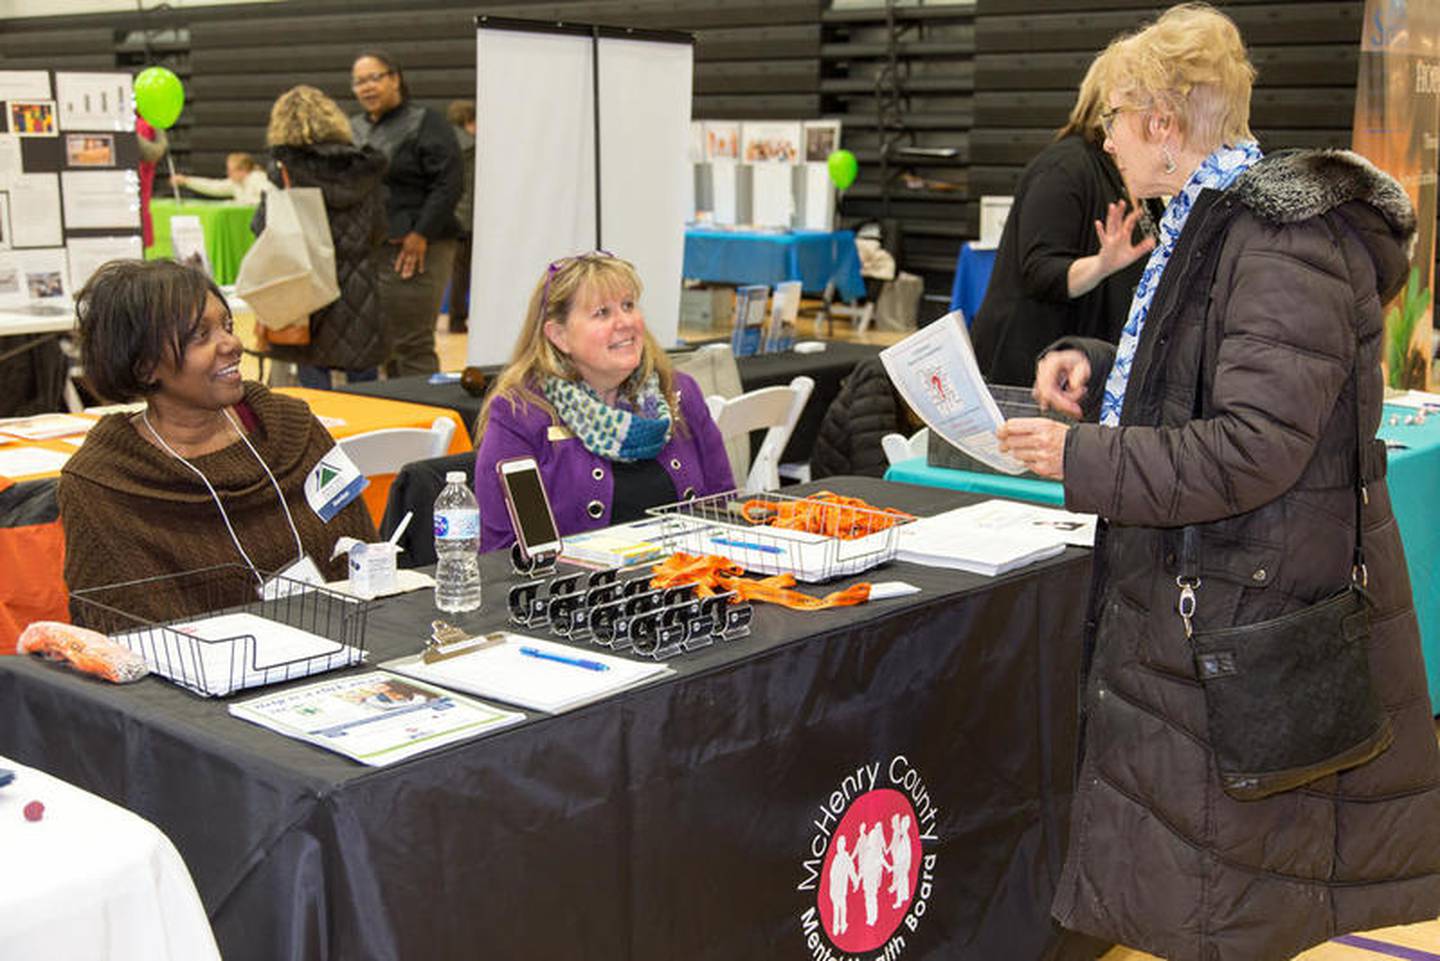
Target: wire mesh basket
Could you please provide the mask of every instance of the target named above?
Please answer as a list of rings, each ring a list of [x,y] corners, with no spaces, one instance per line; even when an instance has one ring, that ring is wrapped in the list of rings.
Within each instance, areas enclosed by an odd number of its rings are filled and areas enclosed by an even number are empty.
[[[797,496],[774,493],[751,495],[732,491],[649,509],[647,513],[677,521],[667,533],[666,546],[672,550],[724,556],[750,571],[768,574],[791,573],[800,581],[815,583],[857,574],[894,558],[897,549],[899,527],[915,518],[885,509],[852,506],[841,501],[818,499],[821,495]]]
[[[251,569],[237,563],[73,591],[72,610],[76,623],[109,635],[112,640],[141,655],[150,671],[202,696],[221,697],[245,689],[281,682],[359,663],[364,659],[368,603],[335,591],[280,576],[268,578],[262,594]],[[161,623],[131,612],[139,596],[147,609],[179,613]]]

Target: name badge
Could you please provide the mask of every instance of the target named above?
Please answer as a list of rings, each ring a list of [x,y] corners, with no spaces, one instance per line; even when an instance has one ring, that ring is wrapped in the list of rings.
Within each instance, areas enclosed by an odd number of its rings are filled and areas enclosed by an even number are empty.
[[[325,453],[306,479],[304,488],[307,501],[312,510],[326,524],[365,489],[369,483],[342,449],[337,445]]]
[[[568,428],[558,425],[552,425],[548,428],[547,435],[547,440],[553,443],[571,439],[575,436]]]

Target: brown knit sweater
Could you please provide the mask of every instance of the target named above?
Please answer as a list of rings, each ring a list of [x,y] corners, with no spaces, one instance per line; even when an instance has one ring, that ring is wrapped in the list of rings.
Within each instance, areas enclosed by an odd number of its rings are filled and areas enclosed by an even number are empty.
[[[212,497],[192,471],[141,436],[126,414],[111,414],[99,422],[63,470],[57,494],[66,538],[65,579],[71,591],[230,564],[243,564]],[[328,578],[345,577],[345,557],[329,562],[335,540],[343,535],[374,541],[375,529],[361,498],[357,498],[326,524],[309,508],[303,485],[311,469],[335,442],[302,401],[274,393],[258,383],[246,383],[245,400],[260,424],[248,437],[280,485],[306,551]],[[212,484],[223,503],[240,542],[261,572],[279,571],[295,560],[295,541],[271,482],[248,448],[238,441],[225,448],[190,460]],[[126,613],[154,620],[187,617],[255,597],[243,578],[225,578],[233,584],[191,582],[178,592],[151,585],[103,591],[103,602]],[[71,609],[78,622],[95,622],[94,611],[75,603]]]

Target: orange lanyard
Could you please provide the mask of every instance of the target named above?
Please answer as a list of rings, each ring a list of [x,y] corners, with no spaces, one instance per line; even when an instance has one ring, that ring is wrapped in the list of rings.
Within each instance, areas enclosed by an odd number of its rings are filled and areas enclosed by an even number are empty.
[[[868,600],[871,587],[869,583],[858,583],[818,599],[794,589],[795,577],[787,573],[756,579],[743,578],[744,569],[727,558],[713,555],[698,556],[678,552],[652,568],[651,587],[660,588],[693,584],[699,597],[734,591],[738,600],[772,603],[795,610],[815,610],[860,604]]]
[[[876,508],[859,498],[847,497],[824,490],[798,500],[774,501],[756,498],[745,501],[741,509],[742,517],[751,524],[805,531],[845,540],[854,540],[888,529],[905,520],[912,520],[914,516],[892,508]]]

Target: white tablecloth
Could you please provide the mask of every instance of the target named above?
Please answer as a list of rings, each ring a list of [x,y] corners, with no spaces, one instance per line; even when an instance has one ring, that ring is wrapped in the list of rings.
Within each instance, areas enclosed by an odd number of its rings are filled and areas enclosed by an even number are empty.
[[[0,767],[16,771],[15,781],[0,790],[0,959],[41,959],[55,961],[219,961],[219,953],[204,910],[187,869],[169,839],[146,820],[54,777],[0,758]],[[34,799],[44,803],[44,819],[32,823],[23,817],[24,806]]]

